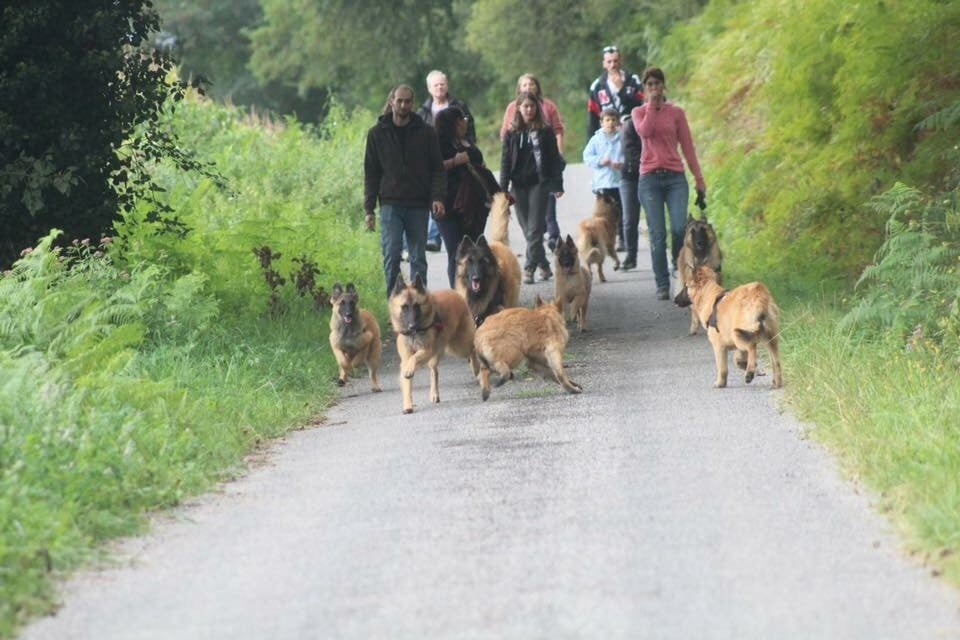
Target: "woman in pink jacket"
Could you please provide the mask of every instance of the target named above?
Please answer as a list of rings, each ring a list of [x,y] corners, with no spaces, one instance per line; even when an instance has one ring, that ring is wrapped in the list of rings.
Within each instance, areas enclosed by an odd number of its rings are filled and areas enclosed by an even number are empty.
[[[671,237],[672,269],[677,270],[677,257],[682,247],[688,214],[689,187],[678,147],[695,179],[697,195],[696,202],[701,208],[705,207],[706,187],[684,110],[666,100],[665,76],[660,68],[648,68],[643,75],[646,103],[631,110],[631,120],[642,142],[638,195],[646,216],[650,238],[651,259],[657,288],[657,299],[668,300],[670,279],[666,254],[665,207],[669,212]]]

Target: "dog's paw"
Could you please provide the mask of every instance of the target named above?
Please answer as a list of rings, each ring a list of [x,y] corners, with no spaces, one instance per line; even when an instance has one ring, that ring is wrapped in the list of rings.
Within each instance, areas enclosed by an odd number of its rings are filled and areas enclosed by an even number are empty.
[[[347,381],[343,378],[337,378],[336,382],[337,386],[341,386],[339,387],[345,386],[346,382]]]
[[[583,391],[582,387],[578,384],[571,381],[570,386],[567,391],[572,394],[579,394]]]
[[[372,388],[372,392],[378,393],[382,391],[382,388],[379,386],[375,386],[373,387]]]
[[[410,368],[404,369],[401,372],[402,376],[407,379],[409,379],[413,377],[415,372],[415,368],[411,367]]]
[[[407,407],[403,408],[403,414],[410,414],[414,412],[414,411],[413,407],[405,408]]]
[[[488,389],[482,389],[481,396],[482,397],[482,401],[487,401],[490,395],[490,390]]]

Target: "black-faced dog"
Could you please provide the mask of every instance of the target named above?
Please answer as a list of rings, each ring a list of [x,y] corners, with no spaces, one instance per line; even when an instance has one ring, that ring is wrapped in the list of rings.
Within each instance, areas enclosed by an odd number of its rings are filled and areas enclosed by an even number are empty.
[[[717,274],[718,284],[722,284],[722,255],[714,228],[708,221],[706,212],[698,220],[689,215],[684,238],[684,243],[678,257],[679,284],[681,288],[692,280],[694,268],[701,266],[709,266]],[[695,313],[691,310],[691,320],[689,330],[690,335],[696,334],[700,325]]]
[[[457,250],[457,273],[455,283],[456,290],[466,301],[475,324],[479,326],[488,316],[504,308],[516,307],[518,304],[521,278],[519,261],[507,245],[494,241],[488,244],[482,235],[474,242],[466,235],[460,243]]]

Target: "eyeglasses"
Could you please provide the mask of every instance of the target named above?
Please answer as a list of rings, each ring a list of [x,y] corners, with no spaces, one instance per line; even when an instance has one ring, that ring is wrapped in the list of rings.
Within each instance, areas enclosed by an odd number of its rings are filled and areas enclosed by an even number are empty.
[[[602,53],[605,54],[619,53],[619,48],[616,46],[607,46],[602,49]]]

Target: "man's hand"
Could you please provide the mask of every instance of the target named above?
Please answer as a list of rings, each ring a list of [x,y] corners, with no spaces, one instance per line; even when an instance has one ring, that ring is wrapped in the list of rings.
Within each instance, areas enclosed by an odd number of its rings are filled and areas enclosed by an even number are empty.
[[[376,218],[374,212],[370,211],[367,211],[365,217],[365,226],[367,231],[371,232],[375,231],[376,223]]]
[[[434,201],[432,204],[432,213],[434,218],[439,220],[445,218],[445,209],[444,205],[442,201]]]

